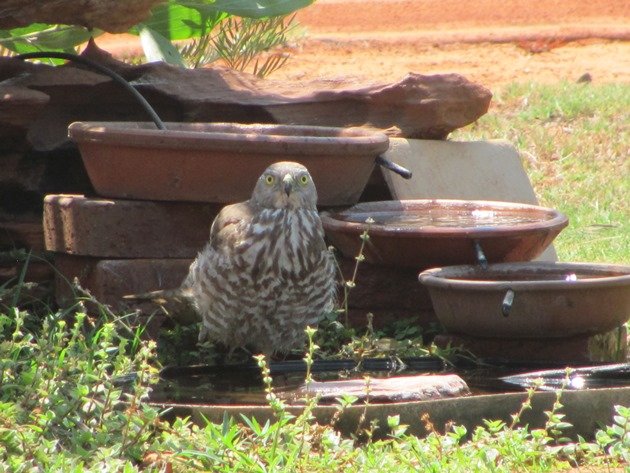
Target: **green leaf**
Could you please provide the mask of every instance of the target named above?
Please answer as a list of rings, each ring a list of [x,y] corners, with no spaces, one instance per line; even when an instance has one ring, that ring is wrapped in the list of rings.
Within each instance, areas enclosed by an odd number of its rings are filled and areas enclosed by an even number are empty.
[[[396,415],[392,416],[387,416],[387,423],[389,428],[392,429],[399,426],[400,422],[400,415]]]
[[[153,9],[151,17],[142,23],[169,40],[182,40],[200,36],[208,33],[223,20],[230,15],[252,18],[261,18],[286,15],[311,4],[315,0],[259,0],[255,1],[247,0],[170,0],[169,2],[159,5]],[[133,28],[129,31],[134,34],[140,34],[140,28]]]
[[[146,57],[149,62],[162,61],[180,67],[185,67],[184,62],[179,52],[169,40],[156,31],[145,25],[139,25],[141,43]]]
[[[619,438],[622,436],[625,431],[623,427],[618,425],[612,425],[607,427],[607,432],[609,435],[613,435]]]
[[[564,430],[570,428],[574,426],[570,423],[568,422],[558,422],[553,425],[553,426],[555,429]]]
[[[76,46],[86,42],[92,37],[102,34],[102,31],[96,30],[91,32],[82,27],[65,25],[34,24],[27,27],[0,31],[0,45],[18,53],[22,53],[40,51],[53,51],[74,52]]]
[[[599,445],[605,446],[612,442],[614,440],[607,433],[599,429],[596,433],[596,439]]]
[[[218,10],[208,3],[203,1],[196,1],[188,2],[171,0],[169,3],[159,5],[153,9],[151,17],[144,21],[142,25],[155,31],[164,37],[172,41],[187,39],[200,36],[209,32],[222,20],[228,16],[227,13]],[[136,27],[130,30],[131,34],[140,34],[140,28]]]
[[[215,0],[211,5],[219,11],[224,11],[230,14],[243,17],[254,18],[260,18],[286,15],[312,4],[314,0],[258,0],[254,1],[250,0]],[[193,3],[191,2],[186,2],[182,1],[182,3]]]

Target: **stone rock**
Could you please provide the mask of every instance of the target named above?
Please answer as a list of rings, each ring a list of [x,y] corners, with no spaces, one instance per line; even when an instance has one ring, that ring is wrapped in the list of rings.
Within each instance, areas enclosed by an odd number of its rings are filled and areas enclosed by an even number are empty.
[[[35,23],[66,24],[83,26],[89,29],[97,28],[114,33],[121,33],[126,31],[132,26],[147,18],[152,7],[165,0],[83,0],[78,6],[75,0],[3,0],[2,5],[2,14],[0,18],[0,29],[9,29],[29,25]]]
[[[49,101],[49,96],[41,92],[0,82],[0,150],[11,153],[24,148],[26,132],[30,124],[36,120]]]
[[[7,153],[5,154],[0,154],[0,189],[9,187],[20,188],[25,191],[37,190],[45,173],[45,166],[42,160],[32,159],[19,153]],[[20,207],[20,203],[13,202],[14,206]],[[41,201],[38,206],[41,210]]]
[[[492,95],[488,89],[469,81],[459,74],[444,74],[426,75],[410,73],[398,82],[392,84],[356,85],[340,81],[337,88],[329,84],[313,83],[300,97],[294,97],[295,103],[267,108],[278,122],[295,122],[315,125],[336,126],[370,126],[388,130],[389,135],[413,138],[436,139],[444,139],[454,130],[472,123],[487,112]],[[330,102],[335,106],[327,106]]]
[[[297,391],[297,395],[319,395],[322,402],[334,402],[336,398],[346,395],[356,396],[359,402],[365,402],[368,398],[370,403],[404,402],[430,400],[457,397],[469,395],[470,391],[465,381],[458,376],[453,374],[446,375],[431,375],[399,376],[387,378],[370,378],[369,388],[364,379],[316,382],[315,381]]]
[[[68,254],[107,258],[194,258],[208,241],[210,225],[220,209],[220,205],[180,202],[162,202],[91,198],[79,195],[47,195],[44,201],[44,231],[47,250]]]
[[[46,67],[26,76],[14,82],[29,89],[43,93],[50,97],[51,104],[29,125],[27,135],[30,144],[36,151],[47,152],[69,146],[67,126],[74,121],[109,120],[115,121],[130,113],[134,120],[147,120],[139,106],[121,86],[112,82],[108,77],[73,65],[57,67]]]
[[[417,138],[442,139],[455,129],[468,125],[486,113],[491,99],[490,91],[457,74],[428,75],[410,74],[398,82],[390,84],[359,84],[352,81],[314,81],[305,83],[281,82],[259,79],[252,75],[220,67],[193,69],[180,68],[161,63],[154,63],[132,66],[118,62],[92,45],[84,55],[105,64],[136,85],[164,121],[185,121],[259,123],[283,123],[328,126],[368,126],[386,129],[393,135]],[[43,116],[31,126],[28,137],[35,148],[43,151],[53,149],[67,142],[66,127],[73,121],[147,121],[148,117],[128,92],[108,78],[73,65],[54,68],[43,66],[13,80],[13,85],[39,91],[51,97]]]
[[[50,97],[44,93],[34,90],[0,83],[0,125],[6,125],[23,127],[36,119],[41,111],[49,101]]]
[[[24,76],[39,70],[49,69],[50,66],[39,63],[34,63],[15,59],[10,56],[0,56],[0,82],[3,82],[2,86],[13,85],[14,80],[18,80]]]
[[[299,84],[259,79],[250,75],[218,67],[205,69],[187,70],[155,63],[146,65],[136,80],[141,89],[169,98],[181,104],[185,121],[225,121],[299,124],[325,126],[364,126],[387,129],[391,135],[413,138],[444,139],[452,131],[472,123],[487,112],[492,94],[485,88],[469,81],[459,74],[424,75],[411,73],[394,84],[363,84],[345,80],[313,81]]]

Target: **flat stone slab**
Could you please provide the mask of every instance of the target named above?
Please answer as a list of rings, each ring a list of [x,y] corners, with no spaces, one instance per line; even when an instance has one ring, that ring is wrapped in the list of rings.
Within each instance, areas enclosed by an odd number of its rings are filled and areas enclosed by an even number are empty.
[[[447,375],[432,375],[398,376],[387,378],[370,378],[368,385],[365,379],[360,379],[319,382],[315,381],[297,391],[299,395],[316,395],[324,402],[334,402],[336,398],[346,395],[357,396],[359,403],[368,400],[372,403],[405,402],[457,397],[469,395],[470,391],[464,380],[458,376],[453,374]]]
[[[222,206],[212,204],[177,202],[162,202],[91,198],[78,195],[47,195],[44,201],[44,233],[46,250],[68,254],[107,258],[194,258],[208,241],[210,225]]]
[[[463,142],[394,138],[390,138],[390,147],[385,157],[411,170],[413,174],[412,180],[405,180],[384,169],[383,176],[394,199],[453,199],[503,201],[539,205],[538,201],[528,177],[522,165],[518,151],[509,142],[502,140]],[[537,260],[550,261],[557,261],[557,256],[554,249],[550,245]]]
[[[397,81],[389,83],[359,82],[355,79],[302,81],[289,82],[260,79],[253,75],[220,67],[189,69],[176,67],[161,63],[151,63],[134,66],[121,63],[91,43],[82,55],[97,61],[119,73],[141,90],[164,121],[199,122],[273,123],[346,127],[365,126],[388,130],[391,135],[421,138],[443,139],[452,131],[472,123],[487,112],[492,96],[490,91],[458,74],[440,74],[426,75],[411,73]],[[68,144],[67,127],[71,122],[93,120],[98,116],[100,121],[148,121],[147,116],[128,92],[105,76],[72,66],[31,68],[14,80],[15,95],[19,88],[38,91],[51,98],[42,116],[28,127],[29,142],[38,150],[49,151]],[[17,60],[0,61],[0,67],[16,68]]]
[[[0,123],[4,125],[10,125],[19,127],[23,127],[36,119],[43,108],[47,105],[50,100],[49,96],[41,92],[35,90],[4,84],[0,86],[0,96],[2,99],[0,102]]]
[[[136,0],[132,2],[125,0],[88,1],[81,4],[78,9],[77,3],[71,0],[58,0],[50,2],[35,0],[5,0],[2,5],[3,9],[0,19],[0,28],[7,29],[38,23],[68,24],[81,25],[89,29],[96,28],[115,33],[122,33],[149,16],[151,8],[161,1],[159,0]]]

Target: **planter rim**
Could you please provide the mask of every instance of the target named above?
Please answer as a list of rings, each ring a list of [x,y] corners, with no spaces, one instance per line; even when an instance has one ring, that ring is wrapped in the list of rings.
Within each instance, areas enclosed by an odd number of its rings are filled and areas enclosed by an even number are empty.
[[[472,290],[486,292],[499,291],[503,292],[508,289],[523,291],[556,290],[582,290],[588,288],[597,288],[623,286],[630,286],[630,266],[600,263],[564,262],[515,262],[511,263],[498,263],[490,264],[487,269],[483,271],[478,265],[467,265],[447,266],[425,270],[419,274],[419,282],[431,288],[454,290]],[[585,272],[596,277],[590,278],[578,279],[574,281],[558,280],[536,280],[534,275],[532,280],[528,281],[518,280],[485,280],[474,279],[474,274],[482,271],[492,275],[491,273],[507,275],[524,271],[535,271],[540,269],[543,274],[563,272]],[[470,279],[465,279],[467,273],[472,275]],[[618,273],[607,277],[605,273]]]
[[[370,235],[420,238],[424,236],[432,238],[441,237],[465,236],[471,238],[493,238],[513,235],[515,231],[535,233],[564,228],[568,225],[568,219],[563,213],[554,209],[528,204],[495,201],[448,199],[412,199],[408,200],[384,201],[361,203],[339,212],[324,212],[321,216],[324,228],[331,231],[346,233],[361,233],[367,229]],[[402,210],[429,209],[434,207],[470,209],[505,210],[530,210],[552,217],[547,219],[532,223],[522,223],[489,227],[446,227],[428,226],[412,228],[408,227],[404,228],[375,223],[371,224],[341,220],[337,216],[350,213],[362,213],[367,218],[371,212],[385,212],[393,210]],[[394,204],[399,207],[394,209]]]
[[[331,155],[377,155],[387,150],[389,146],[389,138],[383,132],[357,127],[347,128],[294,125],[221,123],[187,122],[166,122],[167,130],[158,130],[152,122],[75,122],[68,125],[68,137],[78,143],[86,142],[121,146],[175,149],[216,150],[229,150],[236,153],[264,153],[314,155],[324,154]]]
[[[416,406],[420,407],[428,405],[445,403],[462,402],[466,403],[472,400],[489,400],[509,398],[523,399],[527,397],[527,391],[521,392],[510,392],[447,397],[435,399],[381,403],[376,402],[368,404],[367,409],[373,409],[386,407],[409,406]],[[161,402],[149,401],[149,404],[166,408],[177,408],[227,410],[247,409],[261,411],[267,411],[272,412],[271,407],[263,404],[204,404]],[[587,392],[596,394],[606,392],[621,393],[630,392],[630,387],[617,387],[593,388],[581,390],[566,391],[572,395],[578,395],[582,392]],[[319,405],[314,408],[317,410],[334,412],[338,410],[338,406],[332,405]],[[555,397],[556,393],[552,391],[536,391],[533,396],[544,397]],[[349,406],[345,409],[357,411],[361,411],[367,407],[363,404]],[[287,410],[303,410],[305,406],[297,404],[287,406]]]
[[[386,425],[386,416],[400,415],[401,421],[409,426],[410,432],[416,435],[424,435],[428,434],[420,419],[421,414],[427,412],[431,417],[433,423],[441,427],[451,422],[468,426],[470,431],[477,425],[482,425],[483,419],[503,419],[508,423],[511,415],[519,410],[528,396],[527,392],[517,392],[446,398],[411,402],[356,404],[346,407],[336,426],[337,430],[347,435],[353,433],[363,417],[381,419],[381,426]],[[566,390],[563,394],[563,411],[566,415],[566,419],[573,424],[571,436],[579,435],[586,436],[593,435],[598,423],[609,424],[613,419],[613,405],[622,404],[630,393],[630,387],[608,387],[582,390]],[[268,406],[244,405],[202,405],[163,403],[154,403],[155,406],[179,416],[189,416],[193,422],[203,425],[209,420],[220,423],[225,416],[229,415],[240,418],[240,414],[257,418],[262,422],[266,419],[273,419],[273,410]],[[532,408],[524,413],[525,422],[534,428],[543,427],[547,419],[543,412],[550,409],[558,393],[551,391],[533,393]],[[328,423],[339,409],[336,405],[318,406],[313,409],[313,414],[320,419],[320,423]],[[297,415],[304,411],[304,406],[288,406],[286,410]],[[590,416],[584,417],[585,409],[589,409]]]

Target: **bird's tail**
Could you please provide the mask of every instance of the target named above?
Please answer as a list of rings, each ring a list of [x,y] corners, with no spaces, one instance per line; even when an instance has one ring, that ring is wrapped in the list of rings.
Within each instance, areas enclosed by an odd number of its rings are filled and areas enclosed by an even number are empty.
[[[175,299],[181,296],[181,291],[178,287],[177,289],[169,289],[157,290],[138,294],[134,294],[124,295],[123,298],[124,300],[136,302],[145,302],[150,301],[159,304],[163,304],[170,300]]]
[[[192,295],[189,290],[179,288],[175,289],[169,289],[152,291],[144,293],[125,295],[123,299],[132,303],[139,303],[150,302],[159,305],[170,318],[183,325],[190,325],[199,322],[201,319],[194,306]]]

